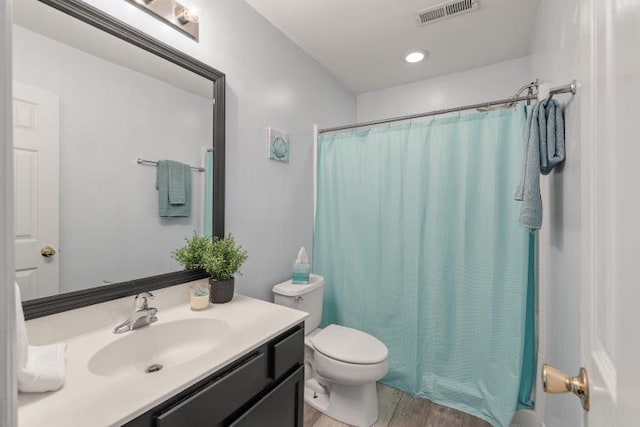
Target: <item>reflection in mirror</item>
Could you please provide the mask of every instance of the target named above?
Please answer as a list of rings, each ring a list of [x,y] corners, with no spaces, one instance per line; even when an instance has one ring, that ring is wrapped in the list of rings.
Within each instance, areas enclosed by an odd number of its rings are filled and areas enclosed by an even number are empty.
[[[182,268],[171,258],[171,251],[182,245],[184,238],[196,232],[211,233],[212,201],[213,83],[206,79],[34,0],[15,2],[13,42],[15,174],[16,178],[16,276],[25,300],[37,298],[177,271]],[[138,158],[154,161],[173,160],[196,168],[162,167],[137,163]],[[161,216],[161,194],[169,198],[165,207],[173,217]],[[171,208],[179,204],[178,215]]]

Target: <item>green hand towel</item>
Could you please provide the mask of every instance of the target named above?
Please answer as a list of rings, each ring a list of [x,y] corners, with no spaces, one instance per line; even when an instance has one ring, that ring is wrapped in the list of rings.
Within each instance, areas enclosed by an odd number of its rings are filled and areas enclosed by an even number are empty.
[[[167,160],[162,160],[158,162],[156,187],[158,191],[159,199],[159,217],[190,217],[191,184],[191,171],[190,166],[178,162]]]
[[[181,163],[173,161],[168,161],[169,177],[169,187],[168,191],[169,203],[172,205],[184,205],[186,201],[186,177],[190,175],[190,170],[186,170],[185,165]]]

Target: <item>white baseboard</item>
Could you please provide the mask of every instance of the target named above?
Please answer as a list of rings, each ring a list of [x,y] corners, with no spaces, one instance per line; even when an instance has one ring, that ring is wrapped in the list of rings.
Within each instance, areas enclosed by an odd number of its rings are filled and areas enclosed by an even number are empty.
[[[544,422],[540,418],[538,413],[533,410],[524,409],[517,412],[512,420],[511,427],[544,427]]]

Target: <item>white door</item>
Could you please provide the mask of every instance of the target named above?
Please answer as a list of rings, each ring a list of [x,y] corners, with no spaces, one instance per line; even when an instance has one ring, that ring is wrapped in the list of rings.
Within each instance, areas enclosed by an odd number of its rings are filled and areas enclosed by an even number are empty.
[[[640,0],[582,0],[580,13],[582,53],[580,98],[583,163],[582,223],[583,237],[582,266],[582,296],[576,298],[576,311],[582,311],[582,356],[591,378],[591,410],[584,414],[584,427],[640,427],[640,136]]]
[[[15,240],[16,280],[21,290],[23,300],[58,294],[59,286],[59,257],[57,253],[59,239],[59,99],[57,95],[47,91],[18,83],[13,83],[15,187]],[[42,250],[47,247],[52,248],[57,254],[51,255],[51,251]]]

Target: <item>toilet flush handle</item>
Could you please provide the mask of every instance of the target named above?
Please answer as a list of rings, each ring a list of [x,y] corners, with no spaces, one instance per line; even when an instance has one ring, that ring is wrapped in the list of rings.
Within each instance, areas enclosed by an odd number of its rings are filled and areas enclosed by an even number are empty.
[[[303,302],[304,301],[304,297],[302,296],[298,296],[294,299],[295,303],[299,303],[298,304]]]

